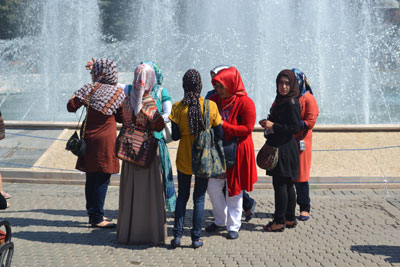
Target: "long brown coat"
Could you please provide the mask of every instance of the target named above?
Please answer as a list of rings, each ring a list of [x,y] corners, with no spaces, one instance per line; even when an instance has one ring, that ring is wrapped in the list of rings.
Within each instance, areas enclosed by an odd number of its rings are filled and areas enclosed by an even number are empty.
[[[86,127],[84,139],[87,145],[86,155],[83,157],[79,157],[76,164],[76,169],[86,172],[118,173],[120,168],[118,159],[115,154],[116,133],[117,131],[116,126],[116,122],[122,122],[122,108],[120,107],[115,115],[106,115],[89,107],[88,116],[88,121]],[[70,99],[67,105],[68,112],[75,112],[84,104],[76,97]]]

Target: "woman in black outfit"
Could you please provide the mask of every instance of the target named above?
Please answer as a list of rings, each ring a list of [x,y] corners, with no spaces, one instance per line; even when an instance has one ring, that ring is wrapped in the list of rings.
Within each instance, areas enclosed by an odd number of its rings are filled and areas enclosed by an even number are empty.
[[[293,180],[298,180],[299,160],[299,154],[296,141],[292,135],[300,131],[300,108],[298,100],[299,90],[296,81],[296,77],[293,71],[289,70],[283,70],[278,75],[276,80],[277,88],[277,94],[274,102],[270,110],[270,114],[267,119],[262,120],[258,123],[265,129],[265,136],[269,145],[279,148],[279,156],[277,165],[273,170],[267,171],[267,175],[272,175],[275,199],[275,211],[273,221],[264,226],[264,230],[271,232],[281,232],[286,228],[294,228],[297,224],[295,217],[296,197]]]

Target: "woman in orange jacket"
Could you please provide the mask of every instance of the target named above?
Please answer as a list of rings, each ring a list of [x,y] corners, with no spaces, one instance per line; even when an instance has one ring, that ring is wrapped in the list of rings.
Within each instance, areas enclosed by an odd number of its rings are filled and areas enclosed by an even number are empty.
[[[299,172],[298,179],[295,184],[297,196],[297,203],[300,207],[300,220],[305,221],[310,218],[310,208],[309,185],[310,173],[312,157],[312,130],[316,122],[319,112],[317,103],[305,74],[297,69],[292,70],[296,74],[296,78],[300,92],[299,99],[301,115],[300,131],[295,136],[298,144],[300,160]]]

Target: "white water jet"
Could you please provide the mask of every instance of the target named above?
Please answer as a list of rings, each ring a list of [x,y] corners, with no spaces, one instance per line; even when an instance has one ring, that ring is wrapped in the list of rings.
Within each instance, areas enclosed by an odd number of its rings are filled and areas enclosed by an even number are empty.
[[[313,0],[277,0],[265,2],[255,1],[216,1],[175,0],[133,1],[126,8],[132,13],[125,25],[129,33],[124,41],[105,42],[100,34],[98,5],[96,0],[67,2],[54,0],[42,2],[40,7],[42,18],[40,35],[0,42],[0,59],[8,67],[1,67],[0,94],[1,111],[15,120],[72,120],[77,119],[65,111],[65,103],[74,91],[90,79],[83,65],[92,57],[108,57],[114,60],[121,73],[121,82],[130,83],[135,65],[144,60],[152,60],[158,63],[164,73],[164,85],[177,102],[182,96],[181,78],[188,68],[197,68],[203,77],[203,95],[212,88],[210,81],[209,70],[219,64],[236,65],[242,76],[246,89],[255,102],[259,119],[267,116],[269,108],[276,94],[275,77],[281,69],[295,67],[305,72],[309,79],[320,108],[319,123],[337,124],[400,123],[400,101],[397,92],[400,86],[399,72],[395,66],[388,71],[379,61],[383,52],[390,51],[400,42],[395,38],[382,53],[382,42],[388,34],[382,18],[382,11],[375,6],[373,2],[366,0],[347,1]],[[19,59],[32,74],[18,67],[7,68]],[[14,103],[19,101],[25,103],[16,109]]]

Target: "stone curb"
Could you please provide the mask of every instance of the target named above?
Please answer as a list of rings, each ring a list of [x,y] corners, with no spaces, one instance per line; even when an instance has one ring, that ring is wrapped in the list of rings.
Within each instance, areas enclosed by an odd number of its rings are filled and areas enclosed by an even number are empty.
[[[3,182],[18,183],[53,184],[83,185],[85,182],[85,174],[82,172],[73,172],[67,171],[63,172],[59,171],[44,171],[28,169],[1,169],[1,173],[3,177]],[[382,177],[311,177],[310,182],[310,188],[313,189],[383,189],[387,187],[387,189],[400,189],[400,177],[385,177],[386,183]],[[271,177],[267,176],[259,176],[256,184],[254,184],[254,189],[272,189]],[[119,186],[120,174],[115,174],[111,176],[110,186]]]

